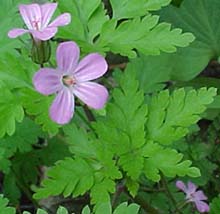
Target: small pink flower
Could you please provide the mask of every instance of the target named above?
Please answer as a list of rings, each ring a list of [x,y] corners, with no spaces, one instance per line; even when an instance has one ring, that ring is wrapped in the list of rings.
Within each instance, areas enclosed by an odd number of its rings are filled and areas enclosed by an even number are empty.
[[[37,91],[45,95],[49,95],[54,93],[58,93],[50,108],[50,116],[53,120],[59,124],[64,124],[69,122],[72,117],[74,113],[74,95],[89,106],[95,109],[99,109],[103,108],[106,102],[108,97],[108,93],[105,87],[97,83],[89,81],[98,78],[102,76],[106,73],[108,67],[104,57],[96,53],[89,54],[85,57],[78,63],[80,52],[79,48],[76,43],[72,42],[64,42],[59,45],[57,49],[56,56],[58,66],[56,69],[48,68],[42,68],[34,75],[33,80],[34,85]]]
[[[58,25],[59,26],[63,26],[69,24],[71,20],[71,17],[69,13],[65,13],[57,17],[54,21],[49,24],[50,21],[57,7],[57,3],[48,3],[40,5],[38,4],[20,5],[19,8],[20,13],[28,29],[23,29],[17,28],[13,29],[8,32],[8,36],[11,38],[15,38],[26,33],[30,33],[36,39],[45,41],[50,39],[51,38],[56,34]]]
[[[195,190],[197,189],[196,185],[189,181],[187,184],[187,188],[186,185],[181,181],[177,181],[176,183],[176,187],[186,193],[186,198],[185,198],[188,202],[192,202],[195,203],[197,210],[202,213],[204,212],[208,212],[209,210],[209,205],[203,200],[207,200],[207,198],[201,190],[197,191]]]

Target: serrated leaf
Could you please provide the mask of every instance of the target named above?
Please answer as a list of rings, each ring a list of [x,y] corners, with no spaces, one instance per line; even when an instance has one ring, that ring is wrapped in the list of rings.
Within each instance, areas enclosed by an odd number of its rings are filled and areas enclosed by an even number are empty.
[[[8,52],[1,57],[0,66],[0,80],[4,82],[10,89],[26,87],[28,88],[32,88],[32,78],[33,72],[37,70],[37,67],[26,55],[17,53],[16,54],[8,53]]]
[[[179,49],[176,53],[169,55],[163,54],[155,59],[151,63],[151,58],[148,59],[150,64],[152,64],[152,66],[159,61],[163,61],[163,63],[160,63],[161,68],[166,67],[172,74],[172,78],[175,80],[180,80],[180,81],[193,79],[196,76],[207,66],[210,60],[219,58],[220,52],[220,37],[219,24],[218,20],[220,9],[220,1],[216,0],[213,0],[211,4],[209,0],[184,0],[180,7],[180,8],[175,7],[170,5],[169,7],[165,8],[161,11],[161,20],[171,23],[175,27],[179,27],[185,31],[193,33],[196,39],[189,47],[183,49]],[[172,67],[172,62],[176,62],[174,63]]]
[[[90,50],[92,47],[93,41],[96,36],[100,32],[102,24],[107,20],[108,20],[108,16],[106,16],[103,4],[102,4],[101,0],[96,0],[90,1],[80,0],[76,1],[72,0],[67,2],[66,0],[60,0],[58,6],[61,12],[67,12],[71,13],[72,18],[72,22],[68,26],[64,28],[59,30],[58,36],[71,39],[78,42],[78,43],[83,44],[88,46],[90,45]],[[87,51],[86,49],[85,47],[85,51]]]
[[[168,148],[164,148],[158,144],[154,143],[148,143],[143,150],[143,156],[146,158],[144,164],[144,172],[147,178],[148,178],[156,182],[160,181],[160,171],[166,176],[168,177],[183,176],[187,175],[192,177],[196,177],[200,176],[200,170],[194,167],[191,167],[192,162],[188,160],[182,161],[183,157],[184,156],[176,151],[176,150]]]
[[[9,199],[3,198],[3,195],[0,195],[0,212],[3,214],[3,213],[6,214],[15,214],[16,212],[15,208],[9,207],[7,206],[9,201],[7,200]]]
[[[115,0],[110,0],[113,11],[113,18],[119,19],[130,18],[146,15],[148,11],[152,11],[162,9],[160,8],[169,4],[171,0],[123,0],[119,1]]]
[[[18,97],[10,91],[9,90],[9,89],[4,86],[0,86],[1,93],[0,94],[0,116],[1,114],[0,121],[0,138],[2,137],[6,134],[10,135],[10,136],[14,134],[16,127],[16,121],[19,122],[21,122],[22,121],[24,116],[24,112],[20,101]]]
[[[42,136],[42,133],[39,127],[33,121],[28,118],[25,118],[22,123],[18,124],[17,127],[16,131],[13,136],[7,136],[5,137],[6,138],[0,139],[0,146],[3,148],[7,149],[6,153],[7,151],[8,156],[10,156],[16,152],[16,151],[20,151],[18,152],[22,153],[31,151],[32,147],[33,144],[37,143],[38,137]]]
[[[114,193],[115,191],[115,182],[110,179],[105,179],[99,183],[97,182],[93,187],[91,190],[91,199],[92,197],[91,203],[96,204],[96,208],[97,208],[103,204],[103,203],[107,203],[111,200],[110,199],[109,193]]]
[[[9,173],[4,176],[3,187],[3,193],[5,196],[6,197],[10,200],[10,204],[11,203],[15,206],[19,201],[20,196],[21,198],[21,193],[19,188],[18,187],[16,183],[16,179],[15,175],[11,172]]]
[[[23,93],[22,99],[23,105],[25,108],[28,114],[35,116],[35,122],[40,125],[42,125],[42,130],[45,131],[50,132],[48,133],[54,135],[58,132],[59,126],[59,125],[52,121],[49,116],[49,108],[52,102],[53,98],[53,96],[44,96],[32,90],[25,89],[21,92]]]
[[[119,82],[120,88],[116,88],[113,93],[114,103],[108,105],[107,110],[107,119],[106,123],[98,122],[95,127],[101,141],[105,142],[109,144],[109,150],[111,150],[119,156],[119,164],[127,174],[130,177],[136,180],[139,176],[143,167],[143,158],[140,154],[138,149],[145,143],[145,126],[147,111],[147,106],[143,104],[144,102],[144,96],[143,92],[139,90],[138,82],[136,79],[136,75],[134,71],[130,73],[127,69],[126,72],[120,75]],[[130,105],[131,99],[132,101],[132,105]],[[129,164],[132,160],[133,164]]]
[[[206,106],[212,102],[213,98],[216,94],[216,89],[212,88],[206,89],[207,88],[202,88],[197,91],[195,90],[191,90],[187,92],[183,89],[179,89],[174,91],[171,96],[167,90],[161,92],[156,96],[154,96],[150,102],[149,109],[149,115],[147,123],[147,127],[149,136],[149,139],[156,141],[162,144],[169,144],[185,136],[189,131],[188,127],[191,125],[196,123],[200,118],[200,114],[204,112],[206,108]]]
[[[194,36],[190,33],[186,33],[182,34],[182,30],[177,28],[171,30],[171,25],[166,23],[162,23],[158,24],[159,17],[157,16],[148,15],[142,19],[138,18],[133,19],[124,21],[119,25],[116,19],[110,20],[104,23],[100,36],[97,41],[97,45],[104,48],[108,49],[114,53],[119,53],[124,56],[132,58],[136,57],[136,52],[132,49],[136,49],[142,53],[146,55],[158,55],[162,51],[166,52],[171,53],[176,51],[176,47],[183,47],[187,46],[194,40]],[[132,29],[136,29],[135,31]]]
[[[70,158],[66,158],[66,159],[57,162],[56,166],[52,167],[48,172],[47,177],[48,175],[48,179],[45,179],[42,183],[42,188],[38,189],[34,196],[35,199],[45,198],[52,195],[58,195],[62,193],[66,197],[71,195],[78,196],[83,194],[90,189],[94,182],[93,171],[93,170],[87,162],[80,158],[76,158],[74,159]]]

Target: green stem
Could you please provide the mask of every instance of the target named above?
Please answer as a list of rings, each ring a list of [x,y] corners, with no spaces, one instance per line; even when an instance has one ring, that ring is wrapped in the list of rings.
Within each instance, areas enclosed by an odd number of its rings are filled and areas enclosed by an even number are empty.
[[[94,131],[94,128],[93,128],[88,120],[86,120],[82,113],[76,108],[76,112],[79,117],[80,117],[83,122],[85,122],[85,123],[90,129]]]
[[[83,105],[83,108],[86,115],[89,121],[92,122],[96,121],[96,120],[93,114],[89,108],[88,109],[87,105]]]

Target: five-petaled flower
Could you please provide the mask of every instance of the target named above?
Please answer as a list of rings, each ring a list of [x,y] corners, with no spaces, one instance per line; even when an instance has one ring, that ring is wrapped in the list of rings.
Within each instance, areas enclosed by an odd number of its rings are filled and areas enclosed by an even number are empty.
[[[23,29],[17,28],[13,29],[8,32],[8,36],[11,38],[15,38],[25,33],[30,33],[33,37],[34,39],[39,40],[45,41],[50,39],[51,38],[56,34],[58,25],[59,26],[63,26],[69,24],[71,20],[71,17],[69,13],[65,13],[57,17],[54,21],[49,24],[50,20],[54,13],[57,7],[57,3],[48,3],[40,5],[38,4],[20,5],[19,8],[20,13],[28,29]]]
[[[37,91],[45,95],[56,93],[57,95],[50,108],[50,115],[51,119],[59,124],[64,124],[69,122],[72,117],[74,113],[74,95],[78,97],[82,101],[89,106],[95,109],[99,109],[103,108],[106,102],[108,97],[108,93],[107,89],[103,86],[97,83],[89,81],[98,78],[102,76],[106,73],[108,67],[104,57],[96,53],[91,53],[85,57],[78,63],[80,52],[79,47],[73,42],[64,42],[59,45],[57,49],[56,56],[58,66],[56,69],[48,68],[42,68],[34,75],[33,80],[34,85]]]
[[[187,202],[191,202],[195,203],[197,210],[202,213],[204,212],[208,212],[209,210],[209,205],[203,200],[207,200],[207,198],[201,190],[195,191],[197,190],[197,186],[191,182],[190,181],[187,183],[187,187],[182,181],[177,181],[176,183],[176,187],[181,190],[186,194],[186,196],[185,198]]]

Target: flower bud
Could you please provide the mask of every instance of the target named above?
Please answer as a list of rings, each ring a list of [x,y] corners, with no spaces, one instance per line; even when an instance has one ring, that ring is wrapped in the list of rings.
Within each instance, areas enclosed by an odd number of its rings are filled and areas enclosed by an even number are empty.
[[[31,54],[32,61],[36,63],[37,64],[43,65],[41,64],[48,62],[50,58],[51,52],[51,48],[49,40],[48,41],[44,41],[33,39]]]

